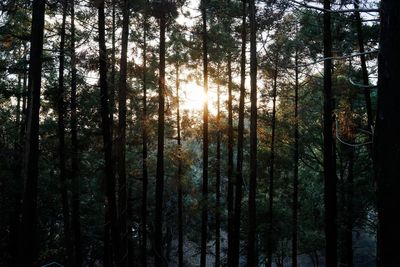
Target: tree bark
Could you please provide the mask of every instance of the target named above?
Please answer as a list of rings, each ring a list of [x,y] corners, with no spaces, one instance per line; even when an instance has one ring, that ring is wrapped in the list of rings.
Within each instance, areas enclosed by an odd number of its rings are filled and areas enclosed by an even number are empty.
[[[22,212],[21,230],[19,238],[19,258],[20,266],[29,267],[34,265],[36,260],[38,250],[37,237],[37,197],[38,175],[39,145],[39,120],[40,100],[41,78],[43,43],[45,8],[45,0],[34,0],[32,4],[32,17],[31,42],[29,72],[29,90],[30,98],[28,108],[27,128],[24,153],[24,179],[25,181]]]
[[[325,216],[326,259],[326,267],[337,267],[337,214],[336,191],[336,175],[334,146],[333,135],[333,116],[332,111],[333,107],[332,84],[332,60],[330,59],[332,56],[331,20],[331,16],[330,12],[326,11],[323,16],[324,26],[324,34],[323,38],[324,48],[324,74],[324,118],[323,129],[324,149],[323,153],[324,157],[323,161],[324,171],[324,181],[325,185],[324,190]],[[324,10],[330,10],[331,4],[331,0],[324,0]]]
[[[105,248],[111,248],[111,263],[116,262],[119,258],[119,245],[118,222],[116,195],[116,185],[113,160],[113,156],[111,126],[109,102],[109,95],[107,79],[107,59],[105,39],[105,25],[104,0],[100,0],[98,6],[98,18],[99,40],[99,63],[100,85],[100,91],[101,105],[100,109],[102,125],[101,125],[103,137],[105,168],[105,187],[106,199],[105,203],[106,211],[106,218],[109,217],[105,224]],[[111,235],[110,238],[107,238],[108,234],[108,228]]]
[[[378,59],[378,109],[376,121],[376,128],[375,132],[374,145],[377,179],[377,193],[379,226],[378,231],[378,267],[392,267],[397,266],[400,261],[400,254],[394,245],[399,240],[400,236],[399,227],[400,221],[396,211],[400,202],[400,195],[398,191],[400,184],[398,167],[400,162],[400,144],[397,140],[400,133],[399,119],[400,113],[400,106],[398,102],[400,95],[398,80],[400,76],[400,55],[399,51],[400,43],[400,37],[398,33],[400,30],[400,2],[396,0],[383,0],[381,3],[381,10],[380,51]]]
[[[154,249],[155,253],[155,266],[164,266],[163,259],[163,249],[162,220],[163,222],[162,214],[163,202],[164,180],[164,142],[165,114],[164,110],[165,102],[165,56],[166,50],[165,43],[166,15],[162,11],[159,19],[160,23],[160,37],[159,60],[159,96],[158,119],[158,134],[157,157],[156,184],[156,199],[155,222],[155,245]]]
[[[244,121],[245,97],[246,61],[246,39],[247,35],[246,28],[246,6],[247,2],[246,0],[242,0],[242,15],[241,38],[241,53],[240,72],[241,72],[239,104],[238,138],[237,143],[237,153],[235,189],[235,195],[234,218],[233,222],[234,228],[232,236],[233,236],[233,258],[231,266],[239,266],[240,252],[240,235],[241,213],[242,192],[243,176],[243,157],[244,135]]]
[[[251,104],[250,127],[250,168],[248,208],[249,209],[248,228],[249,226],[248,235],[248,255],[247,261],[248,267],[253,267],[257,265],[255,244],[256,236],[256,205],[255,201],[256,197],[257,173],[257,76],[256,33],[256,9],[254,0],[249,0],[249,9],[250,31],[250,81],[251,93],[250,98]]]
[[[203,80],[204,94],[206,97],[203,108],[203,174],[202,197],[202,215],[201,238],[201,248],[200,263],[200,267],[206,267],[207,243],[208,214],[208,102],[207,98],[208,92],[208,46],[207,23],[207,0],[201,0],[202,26],[202,38],[203,66]]]
[[[62,205],[64,238],[66,250],[66,266],[73,266],[73,250],[71,236],[70,211],[68,193],[66,181],[66,169],[65,146],[65,104],[64,99],[65,95],[64,82],[65,50],[65,34],[67,10],[67,0],[62,0],[62,21],[60,35],[60,41],[59,68],[57,105],[58,121],[58,140],[59,174]]]
[[[216,212],[216,230],[215,237],[216,241],[215,246],[215,267],[219,267],[221,263],[220,264],[221,259],[220,255],[221,245],[220,241],[221,235],[221,194],[220,190],[221,180],[221,142],[220,119],[220,85],[218,81],[217,88],[217,116],[216,120],[217,126],[217,131],[216,166],[216,208],[215,206]],[[217,73],[220,74],[220,67],[218,63]]]
[[[119,81],[118,102],[119,102],[118,107],[119,116],[118,123],[118,149],[117,153],[118,173],[118,195],[119,223],[120,245],[120,257],[118,260],[118,266],[128,266],[128,238],[127,219],[128,221],[127,212],[127,194],[126,161],[126,117],[127,109],[126,105],[127,95],[127,54],[129,31],[129,5],[127,0],[123,0],[121,8],[123,13],[122,37]]]
[[[83,262],[82,255],[81,234],[80,217],[80,191],[79,168],[78,142],[77,129],[77,74],[76,63],[75,40],[75,0],[71,0],[71,101],[70,105],[71,113],[71,153],[72,153],[71,160],[72,197],[72,211],[71,215],[72,223],[71,221],[73,235],[74,249],[74,266],[82,266]]]
[[[147,25],[148,21],[147,12],[147,8],[144,15],[143,34],[143,115],[142,119],[143,123],[142,130],[142,200],[141,215],[142,219],[141,236],[142,237],[141,244],[141,261],[142,267],[147,267],[147,198],[148,176],[147,162],[148,152],[148,136],[147,131],[148,127],[147,112],[147,54],[147,43],[146,39],[147,35]]]
[[[299,96],[298,98],[299,84],[298,52],[296,49],[295,56],[295,94],[294,117],[295,123],[294,128],[295,126],[294,135],[294,165],[293,188],[292,216],[292,267],[297,267],[298,263],[297,262],[298,240],[298,197],[299,175],[299,123],[298,106]]]
[[[181,142],[180,109],[179,86],[180,86],[179,75],[180,72],[178,62],[175,67],[176,73],[176,84],[177,106],[177,141],[179,157],[178,168],[178,182],[177,180],[178,188],[178,267],[184,267],[183,258],[183,206],[182,175],[182,147]]]
[[[274,74],[273,75],[273,90],[272,94],[273,102],[272,119],[271,126],[272,130],[270,152],[271,150],[270,163],[269,161],[270,166],[269,173],[269,222],[268,226],[267,247],[267,266],[271,267],[272,265],[273,257],[272,259],[273,253],[272,241],[273,229],[273,223],[274,219],[273,214],[274,189],[274,178],[275,156],[275,143],[276,121],[276,107],[277,89],[278,67],[278,63],[276,58]]]

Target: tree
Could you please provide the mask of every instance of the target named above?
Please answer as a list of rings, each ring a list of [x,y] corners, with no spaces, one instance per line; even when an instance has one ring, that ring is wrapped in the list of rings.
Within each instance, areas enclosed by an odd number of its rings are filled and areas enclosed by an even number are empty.
[[[250,97],[251,104],[250,127],[250,172],[248,205],[249,213],[248,234],[247,263],[249,267],[256,266],[256,250],[255,246],[256,234],[256,205],[255,201],[256,197],[257,173],[257,71],[256,38],[257,25],[256,24],[256,9],[254,0],[249,0],[249,10],[250,32],[250,87],[251,92]]]
[[[399,196],[397,189],[399,185],[398,172],[398,165],[400,161],[399,154],[399,143],[395,141],[399,134],[398,117],[400,113],[400,108],[396,101],[400,98],[396,77],[400,76],[400,67],[398,63],[400,59],[400,54],[398,48],[400,44],[400,36],[392,34],[399,31],[400,19],[399,15],[400,9],[400,2],[392,0],[383,0],[381,4],[381,20],[380,43],[378,83],[378,106],[374,144],[377,180],[377,197],[379,226],[378,233],[378,251],[377,266],[382,267],[389,267],[396,266],[400,260],[399,255],[393,245],[399,237],[399,231],[398,226],[399,220],[395,212],[397,203],[399,203]]]
[[[39,143],[39,118],[42,62],[45,4],[45,0],[34,0],[32,4],[32,17],[31,40],[29,71],[29,86],[30,100],[28,104],[27,129],[24,152],[24,179],[25,181],[22,212],[21,230],[19,238],[19,254],[20,266],[34,266],[37,255],[37,197],[38,175]]]
[[[105,259],[105,264],[116,262],[119,260],[119,246],[118,221],[117,215],[116,190],[115,174],[114,171],[112,143],[111,124],[109,108],[109,95],[107,79],[107,57],[105,39],[105,24],[104,1],[99,1],[97,6],[98,10],[99,52],[99,63],[100,85],[100,101],[101,124],[103,139],[103,143],[105,166],[105,181],[106,201],[105,205],[106,209],[105,238],[104,242],[106,261]]]
[[[323,34],[324,56],[324,116],[323,129],[324,145],[323,158],[325,190],[324,194],[325,200],[325,224],[326,246],[326,267],[332,267],[337,266],[337,220],[336,216],[337,212],[336,195],[336,182],[335,157],[333,135],[332,92],[332,50],[331,27],[331,16],[330,9],[331,5],[330,0],[324,0],[324,7],[325,11],[323,15],[324,27]]]
[[[208,213],[208,144],[208,102],[207,97],[204,102],[203,109],[203,165],[202,206],[202,215],[201,238],[201,246],[200,267],[206,267],[207,243]],[[207,96],[208,94],[208,46],[207,23],[207,8],[208,0],[202,0],[201,3],[202,25],[202,45],[203,67],[203,79],[204,95]]]
[[[66,262],[67,266],[72,266],[73,258],[73,252],[71,236],[70,215],[70,209],[69,204],[68,191],[66,181],[66,169],[65,146],[65,104],[64,100],[65,94],[64,84],[65,46],[65,34],[67,10],[67,0],[62,0],[62,21],[60,35],[60,45],[59,66],[58,89],[58,100],[57,104],[58,118],[58,133],[59,145],[58,149],[59,163],[59,174],[62,203],[64,226],[64,236],[66,249],[67,253],[67,257]]]
[[[163,217],[162,219],[164,184],[164,148],[165,114],[164,105],[165,107],[165,56],[166,52],[165,43],[166,17],[165,10],[162,9],[166,7],[161,4],[159,12],[159,25],[160,29],[159,36],[160,40],[159,49],[159,79],[158,83],[159,87],[158,98],[158,132],[157,155],[156,185],[156,199],[155,222],[155,243],[154,247],[155,257],[155,266],[164,266],[163,257],[163,248],[162,244],[163,240],[162,227]],[[160,3],[166,5],[165,0]]]
[[[127,191],[126,166],[126,158],[125,154],[126,144],[126,115],[127,109],[126,105],[127,95],[127,52],[129,32],[129,5],[127,0],[124,0],[121,7],[123,14],[122,42],[121,47],[120,74],[119,79],[118,104],[119,117],[118,126],[118,149],[117,153],[118,171],[118,204],[119,215],[120,253],[120,257],[118,260],[118,266],[128,266],[128,237],[127,220],[128,222],[127,213],[127,197],[128,193]]]

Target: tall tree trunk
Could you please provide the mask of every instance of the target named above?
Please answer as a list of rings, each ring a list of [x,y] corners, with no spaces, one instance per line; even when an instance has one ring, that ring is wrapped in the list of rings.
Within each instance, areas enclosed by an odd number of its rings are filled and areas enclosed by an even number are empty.
[[[71,168],[72,190],[72,211],[71,215],[72,223],[71,221],[73,235],[74,247],[74,266],[81,267],[83,263],[82,254],[81,236],[80,213],[80,192],[79,169],[78,144],[77,129],[77,74],[76,63],[75,40],[75,0],[71,0],[71,71],[71,101],[70,105],[71,111],[71,147]]]
[[[269,161],[270,166],[269,173],[269,220],[267,238],[267,266],[272,267],[273,255],[272,239],[273,233],[273,223],[274,219],[273,214],[274,189],[274,178],[275,156],[275,144],[276,122],[276,107],[277,89],[278,67],[278,59],[276,59],[274,72],[273,77],[273,102],[272,117],[271,126],[272,130],[270,152],[271,150],[270,163]]]
[[[220,266],[221,262],[220,254],[221,246],[220,240],[221,236],[221,194],[220,190],[221,178],[221,143],[220,120],[220,85],[218,82],[217,87],[217,116],[216,120],[217,126],[217,134],[216,169],[216,208],[215,206],[216,212],[216,219],[215,224],[216,222],[215,245],[215,266],[218,267]],[[219,63],[217,68],[218,77],[220,73],[220,68]]]
[[[292,267],[297,267],[297,262],[298,240],[298,197],[299,175],[299,123],[298,106],[299,96],[298,98],[299,84],[298,52],[296,49],[295,58],[295,96],[294,115],[295,123],[294,128],[295,126],[294,135],[294,165],[293,188],[292,215]]]
[[[177,183],[178,187],[178,266],[183,267],[183,209],[183,202],[182,179],[182,147],[181,142],[180,109],[179,86],[180,86],[179,75],[180,72],[178,62],[175,67],[176,73],[176,84],[177,106],[177,140],[179,157],[178,168],[178,179]]]
[[[232,47],[228,44],[227,72],[228,78],[228,134],[227,132],[228,140],[228,157],[227,176],[228,180],[227,191],[227,201],[228,223],[228,265],[232,262],[234,257],[233,248],[233,233],[234,229],[233,220],[234,197],[233,174],[233,170],[234,166],[233,159],[233,148],[234,144],[233,135],[233,122],[232,99],[233,101],[232,92]],[[225,28],[228,33],[231,33],[230,23],[226,22]],[[227,5],[230,5],[230,0],[227,0]]]
[[[398,191],[400,184],[398,168],[400,161],[400,144],[397,140],[400,135],[399,119],[400,113],[400,106],[398,102],[400,95],[398,80],[400,76],[400,55],[399,51],[400,43],[400,24],[400,2],[396,0],[383,0],[381,4],[381,12],[380,51],[378,61],[379,72],[378,77],[378,108],[375,135],[374,149],[375,153],[377,181],[378,219],[379,219],[378,240],[378,267],[391,267],[398,266],[400,259],[400,254],[394,245],[400,238],[400,232],[399,227],[400,221],[396,211],[400,202],[400,195]]]
[[[240,235],[241,213],[242,192],[243,176],[243,157],[244,135],[244,121],[245,97],[246,61],[246,39],[247,35],[246,28],[246,6],[247,2],[246,0],[242,0],[242,10],[241,47],[241,56],[240,69],[241,75],[240,86],[239,109],[238,134],[237,146],[236,179],[234,217],[233,226],[234,224],[233,237],[233,260],[231,266],[239,266],[240,252]]]
[[[62,0],[62,20],[60,36],[60,41],[59,68],[57,105],[58,119],[58,139],[59,173],[62,207],[64,226],[64,238],[67,255],[66,260],[66,266],[72,266],[73,252],[71,236],[70,215],[68,192],[66,181],[66,169],[65,146],[65,106],[64,99],[65,95],[64,82],[65,50],[65,34],[67,10],[67,0]]]
[[[359,0],[354,0],[354,4],[356,23],[358,43],[360,55],[361,64],[363,81],[363,85],[367,87],[369,86],[369,80],[365,54],[362,54],[365,52],[364,45],[364,41],[362,25],[362,21],[360,16],[360,12],[358,11],[359,7]],[[367,116],[368,130],[372,131],[373,122],[373,118],[371,101],[370,92],[369,88],[363,88],[364,92],[364,96],[366,105]],[[371,139],[372,141],[372,137],[371,135]]]
[[[250,128],[250,168],[248,208],[249,209],[248,226],[249,227],[248,234],[248,246],[247,257],[248,267],[253,267],[257,265],[255,244],[256,236],[256,205],[255,201],[256,197],[257,173],[257,76],[256,33],[256,9],[254,0],[249,0],[249,9],[250,31],[250,81],[251,93],[250,97],[251,105]]]
[[[141,261],[142,267],[147,267],[147,198],[148,176],[147,162],[148,152],[148,138],[147,131],[148,127],[147,112],[147,54],[147,43],[146,39],[147,35],[147,27],[148,21],[147,12],[147,8],[146,6],[143,28],[143,115],[142,119],[143,123],[142,130],[142,196],[141,217],[142,221],[141,234],[142,239],[141,242]]]
[[[159,96],[158,119],[158,134],[157,157],[156,184],[156,199],[155,222],[155,245],[154,249],[155,253],[155,266],[164,266],[163,259],[163,246],[162,223],[163,219],[162,216],[163,202],[164,180],[164,143],[165,113],[164,109],[165,103],[165,56],[166,52],[165,41],[166,19],[166,14],[162,11],[159,19],[160,27],[159,69]]]
[[[111,135],[114,143],[114,115],[113,117],[115,106],[115,101],[116,81],[115,83],[116,72],[115,68],[116,64],[116,46],[115,48],[116,40],[115,38],[116,34],[116,0],[111,0],[112,16],[112,20],[111,39],[112,37],[111,43],[112,41],[111,48],[111,71],[110,84],[111,82],[109,97],[109,109],[110,111]],[[113,151],[113,156],[116,160],[117,154],[116,156],[116,151]],[[116,171],[114,168],[114,172]]]
[[[118,266],[128,266],[128,249],[127,208],[127,194],[126,163],[126,158],[125,154],[126,146],[126,117],[127,109],[126,105],[127,95],[127,54],[129,30],[129,5],[127,0],[123,0],[121,8],[123,13],[122,38],[121,50],[120,69],[118,98],[119,102],[118,109],[119,113],[118,130],[118,145],[119,145],[117,153],[118,173],[118,195],[119,223],[120,245],[120,257],[118,260]]]
[[[28,109],[27,129],[24,153],[24,179],[25,181],[22,212],[21,230],[19,238],[19,256],[20,266],[29,267],[34,265],[36,260],[38,250],[37,237],[37,197],[38,175],[39,143],[39,120],[40,100],[41,78],[43,43],[45,8],[45,0],[34,0],[32,4],[32,17],[31,40],[29,71],[30,99]]]
[[[200,267],[206,267],[207,243],[208,213],[208,101],[207,97],[208,93],[208,45],[207,22],[207,8],[208,0],[201,0],[202,25],[203,65],[203,80],[204,94],[206,97],[203,108],[203,174],[202,197],[202,215],[201,238],[201,248],[200,263]]]
[[[109,102],[109,96],[107,80],[107,58],[105,40],[105,25],[104,0],[98,2],[98,18],[99,40],[99,64],[100,84],[101,112],[103,141],[104,147],[105,171],[105,186],[106,200],[105,204],[106,210],[106,218],[108,219],[105,224],[105,248],[110,247],[111,249],[111,263],[119,259],[119,243],[116,195],[116,186],[112,151],[112,143],[111,126]],[[111,236],[107,238],[109,229]]]
[[[325,11],[323,16],[324,24],[324,34],[323,38],[324,48],[324,116],[323,130],[324,144],[324,149],[323,153],[324,157],[323,161],[324,171],[324,180],[325,184],[324,191],[325,213],[325,227],[326,249],[326,267],[337,267],[337,214],[336,191],[336,177],[335,158],[333,136],[333,117],[332,111],[333,107],[332,84],[332,49],[331,26],[331,18],[330,9],[331,5],[330,0],[324,0],[324,7]]]

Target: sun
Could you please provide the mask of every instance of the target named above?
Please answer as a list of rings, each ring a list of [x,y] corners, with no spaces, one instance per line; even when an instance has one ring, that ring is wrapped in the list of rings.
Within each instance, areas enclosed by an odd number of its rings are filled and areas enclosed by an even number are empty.
[[[207,96],[205,95],[203,87],[194,82],[186,82],[188,83],[184,83],[183,82],[180,96],[181,102],[181,108],[185,110],[193,111],[194,112],[203,110],[203,106],[206,100],[207,100]]]
[[[209,94],[205,95],[203,87],[199,85],[193,81],[181,82],[180,96],[179,94],[181,106],[181,110],[188,110],[192,115],[202,113],[204,107],[204,103],[208,100],[208,108],[210,115],[217,116],[217,103],[218,97],[216,92],[212,86],[209,87],[208,93]],[[223,96],[221,96],[221,104]]]

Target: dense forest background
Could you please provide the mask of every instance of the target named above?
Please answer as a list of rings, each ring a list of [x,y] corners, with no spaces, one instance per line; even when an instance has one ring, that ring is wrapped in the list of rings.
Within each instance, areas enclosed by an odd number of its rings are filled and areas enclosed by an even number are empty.
[[[400,1],[396,0],[135,0],[0,0],[0,266],[288,266],[362,266],[399,267],[400,255],[396,249],[400,236],[398,223],[400,147],[399,98],[400,56]]]

